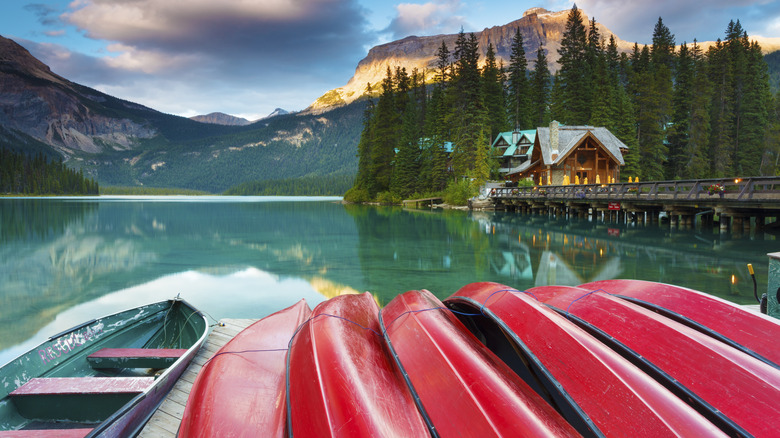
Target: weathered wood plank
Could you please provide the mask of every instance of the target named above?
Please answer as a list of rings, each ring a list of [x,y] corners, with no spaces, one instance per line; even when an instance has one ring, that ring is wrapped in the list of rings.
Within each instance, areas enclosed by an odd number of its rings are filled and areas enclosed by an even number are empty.
[[[144,438],[156,438],[175,437],[179,427],[190,391],[198,374],[205,363],[223,346],[244,329],[256,321],[255,319],[223,319],[224,326],[218,326],[213,329],[203,346],[182,375],[161,405],[138,436]]]

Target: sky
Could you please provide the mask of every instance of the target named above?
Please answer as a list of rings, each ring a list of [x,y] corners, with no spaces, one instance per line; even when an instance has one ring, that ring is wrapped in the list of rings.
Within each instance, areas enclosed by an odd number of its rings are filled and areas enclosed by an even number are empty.
[[[221,112],[255,120],[271,113],[277,107],[290,111],[302,111],[325,92],[347,84],[358,63],[373,46],[412,35],[420,36],[478,31],[518,20],[529,8],[540,7],[553,11],[571,9],[573,2],[561,0],[441,0],[399,2],[387,0],[1,0],[0,5],[0,35],[15,40],[62,77],[103,92],[171,114],[185,116]],[[678,42],[711,41],[723,37],[729,20],[739,20],[750,36],[780,37],[780,0],[579,0],[577,6],[625,40],[650,44],[654,25],[660,16]]]

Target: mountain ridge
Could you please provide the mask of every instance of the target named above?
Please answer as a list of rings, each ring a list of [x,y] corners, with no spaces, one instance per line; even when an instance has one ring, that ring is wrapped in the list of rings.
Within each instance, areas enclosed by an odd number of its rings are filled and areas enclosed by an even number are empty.
[[[316,114],[334,107],[352,102],[364,96],[367,84],[379,85],[386,74],[386,68],[405,67],[409,73],[415,68],[426,73],[426,80],[432,80],[436,61],[436,52],[443,41],[452,52],[458,34],[441,34],[433,36],[410,36],[373,47],[358,64],[353,75],[345,85],[328,91],[314,101],[304,112]],[[473,32],[479,41],[480,66],[484,65],[488,42],[492,42],[495,48],[497,61],[509,66],[512,40],[516,30],[519,26],[523,35],[525,53],[529,68],[532,68],[538,47],[542,47],[546,54],[550,70],[557,71],[560,45],[570,10],[552,12],[538,7],[525,11],[523,17],[506,24],[483,29],[478,32]],[[611,36],[615,36],[619,52],[632,52],[635,43],[623,40],[604,25],[597,21],[596,25],[601,37],[607,42]],[[780,38],[753,37],[749,38],[760,43],[765,54],[780,50]],[[717,42],[696,42],[705,51]],[[586,12],[580,9],[584,22],[591,20]]]

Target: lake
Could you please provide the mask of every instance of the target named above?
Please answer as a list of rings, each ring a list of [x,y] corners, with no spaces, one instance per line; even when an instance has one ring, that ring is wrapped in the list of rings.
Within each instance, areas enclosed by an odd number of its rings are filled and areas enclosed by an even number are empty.
[[[0,198],[0,362],[4,363],[50,336],[86,320],[151,302],[180,296],[205,312],[213,322],[221,318],[260,318],[304,298],[312,305],[341,293],[372,291],[381,305],[407,290],[425,288],[443,299],[471,281],[496,281],[521,290],[540,285],[575,285],[600,279],[631,278],[672,283],[701,290],[741,304],[754,304],[752,282],[745,264],[753,263],[761,293],[766,291],[768,264],[766,253],[779,251],[774,234],[721,234],[716,230],[678,230],[662,225],[620,225],[588,220],[568,220],[499,212],[404,210],[398,207],[344,206],[338,198],[261,197],[114,197],[86,198]]]

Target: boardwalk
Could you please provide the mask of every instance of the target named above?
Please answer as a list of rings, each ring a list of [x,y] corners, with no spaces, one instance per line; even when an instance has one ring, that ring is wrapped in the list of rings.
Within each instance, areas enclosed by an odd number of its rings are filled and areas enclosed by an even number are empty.
[[[188,397],[196,376],[206,362],[210,358],[224,345],[244,329],[256,321],[255,319],[223,319],[224,327],[215,327],[202,347],[187,369],[139,435],[139,437],[152,438],[175,437],[180,424]]]
[[[608,214],[615,217],[617,221],[626,221],[629,215],[640,221],[647,220],[651,222],[657,221],[661,212],[665,212],[673,225],[680,224],[692,226],[698,217],[702,217],[702,224],[712,224],[714,216],[718,215],[718,222],[722,230],[732,226],[736,229],[749,228],[752,221],[758,230],[766,225],[767,219],[780,217],[780,177],[757,177],[753,178],[665,181],[604,184],[520,187],[502,187],[492,189],[488,196],[495,209],[514,210],[525,212],[581,217]]]

